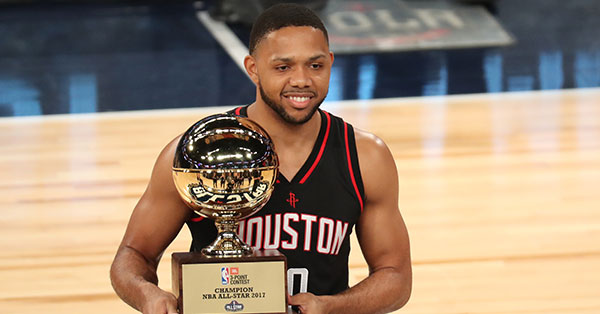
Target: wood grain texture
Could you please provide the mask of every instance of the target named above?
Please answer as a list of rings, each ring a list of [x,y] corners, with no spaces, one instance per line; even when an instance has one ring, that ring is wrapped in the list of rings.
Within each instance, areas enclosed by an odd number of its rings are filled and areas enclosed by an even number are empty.
[[[367,102],[325,104],[326,110],[343,117],[356,127],[371,131],[386,141],[396,160],[400,182],[400,207],[410,233],[414,275],[413,295],[407,306],[397,313],[600,313],[600,299],[600,89],[380,100]],[[0,119],[0,308],[2,313],[135,313],[117,298],[110,285],[108,270],[132,209],[145,187],[155,159],[164,145],[200,118],[224,109],[205,109]],[[190,239],[189,231],[185,228],[168,249],[159,268],[160,286],[170,290],[170,252],[187,251]],[[350,262],[352,284],[365,277],[368,271],[355,240]]]

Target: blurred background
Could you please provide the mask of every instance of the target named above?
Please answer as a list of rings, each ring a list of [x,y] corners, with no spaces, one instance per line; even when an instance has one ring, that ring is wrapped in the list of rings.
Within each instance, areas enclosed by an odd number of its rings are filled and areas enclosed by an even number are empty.
[[[251,21],[261,10],[279,1],[255,0],[169,1],[66,1],[0,0],[0,116],[12,116],[214,106],[231,106],[253,102],[255,88],[240,67],[246,49]],[[503,0],[461,1],[394,0],[374,1],[306,0],[298,1],[318,11],[330,31],[332,49],[336,54],[328,101],[381,98],[595,87],[600,86],[600,1],[590,0]]]
[[[322,107],[360,129],[371,131],[386,142],[395,159],[399,178],[399,205],[410,234],[414,281],[411,301],[397,313],[522,313],[600,313],[600,96],[600,0],[306,0],[297,2],[315,9],[327,25],[335,58],[328,97]],[[254,101],[255,88],[241,67],[253,19],[276,0],[158,1],[90,0],[0,0],[0,313],[135,313],[112,290],[108,272],[132,211],[146,187],[155,160],[163,146],[202,117]],[[165,253],[158,270],[161,289],[170,290],[170,253],[188,251],[191,237],[185,227]],[[350,285],[356,284],[370,273],[354,236],[350,258]]]

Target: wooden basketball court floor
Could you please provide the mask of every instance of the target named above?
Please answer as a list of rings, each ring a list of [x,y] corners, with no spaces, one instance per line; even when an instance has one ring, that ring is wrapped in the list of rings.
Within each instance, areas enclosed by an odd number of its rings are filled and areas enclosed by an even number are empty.
[[[414,276],[413,295],[402,313],[600,313],[600,89],[573,90],[379,100],[324,104],[324,108],[345,118],[357,127],[372,131],[387,142],[396,159],[400,181],[400,207],[410,232]],[[115,296],[109,281],[109,267],[131,211],[146,185],[154,159],[165,144],[197,120],[210,113],[221,112],[223,108],[199,109],[0,119],[0,313],[131,313],[135,312]],[[190,236],[185,228],[165,254],[159,270],[161,288],[170,289],[170,253],[188,250]],[[356,282],[368,274],[356,244],[351,255],[351,282]]]

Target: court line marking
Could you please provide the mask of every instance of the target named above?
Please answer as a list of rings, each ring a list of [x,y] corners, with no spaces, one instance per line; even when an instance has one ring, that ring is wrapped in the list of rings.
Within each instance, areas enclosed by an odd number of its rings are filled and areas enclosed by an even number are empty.
[[[470,100],[484,97],[488,99],[493,99],[510,98],[510,99],[533,96],[540,97],[580,94],[596,93],[600,91],[600,87],[593,87],[589,88],[573,88],[567,89],[545,90],[515,91],[511,91],[495,93],[483,93],[461,94],[426,96],[403,97],[387,98],[366,99],[344,100],[324,102],[321,108],[325,109],[349,107],[366,107],[373,106],[384,107],[389,106],[412,105],[416,102],[423,103],[437,103],[449,101],[464,100]]]
[[[230,110],[239,106],[211,106],[209,107],[185,108],[153,109],[141,110],[112,111],[108,112],[75,113],[71,113],[33,116],[20,116],[0,117],[0,123],[21,123],[43,121],[83,120],[112,119],[125,119],[138,118],[157,116],[174,116],[188,114],[213,114]]]
[[[197,11],[196,15],[198,19],[206,28],[233,60],[236,65],[247,75],[243,61],[248,53],[248,49],[228,26],[223,22],[212,19],[207,11]]]
[[[537,260],[547,260],[570,259],[592,257],[596,257],[600,256],[600,251],[581,251],[577,252],[551,253],[544,253],[528,255],[511,255],[501,256],[479,257],[468,258],[470,257],[441,260],[413,260],[412,265],[430,265],[453,264],[470,263],[493,262],[519,262]],[[360,266],[359,264],[354,266]]]
[[[563,95],[572,95],[594,93],[600,92],[600,87],[593,87],[591,88],[582,88],[551,90],[521,91],[494,93],[464,94],[452,95],[385,98],[362,100],[347,100],[324,102],[321,107],[322,109],[329,110],[341,108],[356,107],[362,108],[369,107],[382,107],[405,106],[413,105],[416,103],[436,103],[463,100],[467,101],[472,99],[485,97],[494,99],[528,97],[532,95],[539,97],[543,97]],[[209,107],[181,108],[137,110],[103,112],[81,113],[73,113],[33,116],[16,116],[0,117],[0,124],[21,123],[43,121],[79,120],[83,119],[92,120],[97,119],[130,118],[141,118],[151,116],[170,116],[186,114],[191,114],[206,115],[224,112],[235,108],[239,106],[213,106]]]

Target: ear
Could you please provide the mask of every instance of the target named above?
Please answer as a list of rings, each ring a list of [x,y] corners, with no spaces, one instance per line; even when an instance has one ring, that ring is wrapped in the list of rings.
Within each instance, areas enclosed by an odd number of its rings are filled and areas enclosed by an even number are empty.
[[[331,64],[333,64],[334,60],[334,56],[333,52],[330,51],[329,53],[331,61]]]
[[[257,85],[259,81],[258,78],[256,61],[254,57],[250,55],[247,55],[244,60],[244,66],[246,70],[248,75],[255,85]]]

